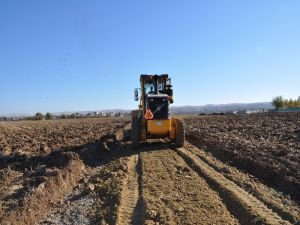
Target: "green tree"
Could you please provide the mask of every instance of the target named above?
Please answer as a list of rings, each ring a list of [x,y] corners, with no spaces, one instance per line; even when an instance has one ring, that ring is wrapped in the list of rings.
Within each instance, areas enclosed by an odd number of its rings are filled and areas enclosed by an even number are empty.
[[[278,96],[276,97],[272,100],[272,104],[275,108],[277,110],[284,107],[285,105],[285,101],[282,96]]]
[[[45,118],[46,116],[46,120],[50,120],[54,118],[53,117],[51,113],[49,112],[47,112]]]
[[[44,115],[40,112],[37,112],[35,115],[35,119],[37,120],[41,120],[44,119]]]
[[[66,114],[61,114],[61,119],[66,119],[67,118]]]
[[[287,108],[288,106],[288,101],[289,103],[288,99],[284,99],[283,106],[283,108]]]
[[[288,108],[293,108],[294,106],[294,101],[290,98],[288,102]]]

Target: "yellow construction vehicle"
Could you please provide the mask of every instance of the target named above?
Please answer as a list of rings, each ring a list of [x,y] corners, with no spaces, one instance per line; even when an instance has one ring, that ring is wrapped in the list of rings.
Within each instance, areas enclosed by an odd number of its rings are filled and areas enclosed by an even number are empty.
[[[183,121],[177,118],[171,118],[169,110],[169,105],[173,103],[173,91],[171,83],[171,78],[168,77],[168,74],[156,75],[146,75],[142,74],[140,77],[140,88],[135,88],[134,96],[136,101],[140,101],[138,110],[132,111],[132,122],[131,139],[133,147],[138,147],[140,143],[148,139],[161,138],[167,138],[179,147],[184,146],[185,136],[185,127]]]

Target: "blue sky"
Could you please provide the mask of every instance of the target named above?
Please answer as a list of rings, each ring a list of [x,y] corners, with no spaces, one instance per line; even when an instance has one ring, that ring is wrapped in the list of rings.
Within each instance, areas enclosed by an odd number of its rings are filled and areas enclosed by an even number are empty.
[[[24,113],[91,110],[114,108],[133,109],[137,104],[133,99],[133,89],[139,85],[139,74],[144,73],[169,73],[173,80],[175,96],[175,105],[196,105],[225,103],[270,101],[274,96],[281,95],[287,98],[297,98],[300,94],[299,90],[300,76],[300,1],[264,0],[241,1],[237,0],[213,0],[209,1],[191,0],[187,1],[155,0],[150,1],[118,0],[105,1],[93,0],[51,0],[46,1],[32,0],[2,0],[0,4],[0,114],[13,113]]]

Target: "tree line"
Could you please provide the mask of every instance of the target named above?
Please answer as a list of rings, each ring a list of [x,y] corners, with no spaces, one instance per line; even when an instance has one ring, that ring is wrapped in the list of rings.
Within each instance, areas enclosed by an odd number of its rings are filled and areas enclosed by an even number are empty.
[[[45,119],[47,120],[51,120],[53,119],[53,115],[51,113],[47,112],[45,115],[39,112],[37,113],[36,113],[33,119],[37,120],[41,120]],[[74,114],[68,115],[65,114],[61,114],[59,117],[58,115],[58,118],[65,119],[70,118],[74,118],[78,117],[78,113]]]
[[[279,96],[275,97],[272,101],[272,104],[275,108],[276,110],[280,109],[291,108],[296,108],[300,107],[300,97],[299,95],[298,99],[294,99],[294,100],[290,98],[291,99],[285,99],[281,96]]]
[[[34,119],[37,120],[44,120],[42,119],[51,120],[53,117],[54,116],[50,113],[48,111],[45,115],[40,112],[38,112],[37,114],[36,112]]]
[[[66,119],[85,118],[106,117],[119,117],[123,115],[120,113],[116,113],[113,115],[109,114],[101,115],[95,115],[92,113],[88,113],[85,115],[78,113],[78,112],[70,114],[66,114],[62,113],[61,115],[53,115],[52,113],[48,112],[46,114],[40,113],[42,112],[38,112],[32,116],[22,117],[23,118],[13,117],[0,117],[0,121],[22,120],[43,120],[62,119]]]

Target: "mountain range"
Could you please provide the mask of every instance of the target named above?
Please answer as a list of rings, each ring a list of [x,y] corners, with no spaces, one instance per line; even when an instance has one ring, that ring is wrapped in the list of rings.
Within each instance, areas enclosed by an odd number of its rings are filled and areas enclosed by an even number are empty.
[[[271,102],[259,102],[257,103],[242,103],[220,104],[210,104],[199,106],[189,106],[191,105],[183,106],[171,106],[170,109],[171,113],[176,114],[191,114],[210,113],[214,113],[231,112],[235,111],[254,110],[270,110],[274,109]],[[69,115],[73,113],[86,114],[96,112],[110,113],[115,112],[126,113],[130,113],[131,111],[132,110],[122,109],[109,109],[105,110],[97,110],[77,111],[59,112],[53,113],[53,115],[58,116],[62,114],[66,114]],[[7,115],[2,115],[0,116],[13,117],[20,117],[33,116],[31,115],[25,114],[27,115],[21,114],[5,114]]]
[[[258,103],[241,103],[221,104],[209,104],[201,106],[177,106],[171,107],[171,111],[172,113],[181,114],[189,114],[210,113],[216,113],[231,112],[235,111],[256,110],[269,110],[274,109],[271,102],[260,102]]]

